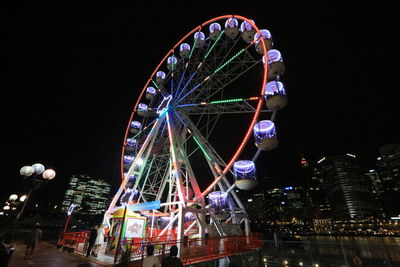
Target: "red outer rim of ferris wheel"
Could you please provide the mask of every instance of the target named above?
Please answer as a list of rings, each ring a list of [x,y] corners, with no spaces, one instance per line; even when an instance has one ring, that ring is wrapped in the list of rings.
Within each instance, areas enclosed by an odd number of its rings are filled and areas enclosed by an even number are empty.
[[[195,28],[187,34],[170,49],[166,55],[162,59],[153,72],[143,88],[137,100],[133,111],[129,119],[127,128],[126,129],[122,148],[121,152],[120,171],[122,181],[124,178],[123,163],[124,151],[124,147],[126,144],[126,140],[128,136],[130,125],[138,105],[152,79],[161,66],[165,61],[169,55],[173,54],[175,49],[185,40],[191,35],[200,30],[205,26],[216,21],[224,19],[235,18],[248,22],[256,31],[262,37],[260,30],[250,19],[239,15],[222,15],[209,20],[203,23]],[[267,74],[268,70],[267,65],[267,61],[268,60],[264,60],[264,66],[263,77],[260,92],[260,97],[258,100],[257,107],[250,125],[241,143],[231,159],[225,167],[222,172],[220,176],[211,183],[201,194],[205,195],[212,190],[212,189],[229,170],[237,159],[243,150],[249,139],[252,132],[254,126],[257,120],[262,106],[264,95],[264,88],[267,81]],[[263,50],[263,57],[266,59],[267,57],[267,51],[264,39],[260,38],[262,44]]]

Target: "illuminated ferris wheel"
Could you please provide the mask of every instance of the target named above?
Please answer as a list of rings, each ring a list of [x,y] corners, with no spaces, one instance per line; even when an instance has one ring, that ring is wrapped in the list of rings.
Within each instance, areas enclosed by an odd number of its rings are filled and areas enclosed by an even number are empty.
[[[175,238],[179,240],[186,236],[204,237],[205,231],[212,235],[223,235],[236,234],[244,229],[245,235],[250,234],[247,212],[234,189],[251,190],[257,185],[255,161],[260,151],[272,150],[278,145],[274,123],[275,112],[285,106],[287,102],[284,86],[280,81],[280,76],[285,70],[280,52],[273,48],[272,36],[268,30],[258,28],[252,20],[238,15],[227,15],[214,18],[195,28],[180,40],[163,58],[146,83],[135,105],[126,130],[121,157],[122,183],[105,216],[108,220],[118,207],[131,204],[160,203],[150,210],[137,210],[138,213],[148,218],[147,228],[151,227],[150,235],[154,237],[173,231]],[[246,160],[240,159],[241,153],[252,136],[258,149],[253,158]],[[259,122],[260,113],[266,119]]]

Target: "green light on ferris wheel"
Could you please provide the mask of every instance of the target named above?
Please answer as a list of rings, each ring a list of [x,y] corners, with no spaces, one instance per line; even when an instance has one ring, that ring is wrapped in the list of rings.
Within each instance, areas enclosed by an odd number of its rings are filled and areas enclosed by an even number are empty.
[[[195,136],[193,136],[193,138],[201,150],[209,161],[211,161],[211,158],[202,146]]]
[[[210,104],[215,104],[226,103],[235,102],[239,102],[245,100],[242,98],[236,98],[234,99],[229,99],[223,100],[211,101]]]

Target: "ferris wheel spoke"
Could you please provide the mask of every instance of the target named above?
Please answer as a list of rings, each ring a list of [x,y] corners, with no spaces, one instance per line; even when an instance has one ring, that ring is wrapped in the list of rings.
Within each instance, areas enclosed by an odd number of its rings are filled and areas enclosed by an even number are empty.
[[[258,101],[261,97],[252,97],[247,99],[240,98],[221,100],[214,101],[208,102],[203,102],[199,104],[187,104],[179,105],[175,106],[179,111],[187,115],[192,115],[215,114],[221,114],[219,115],[228,114],[237,114],[252,113],[256,112],[256,106],[251,102]]]
[[[194,92],[201,95],[207,90],[214,92],[208,96],[202,101],[210,99],[214,95],[222,90],[231,83],[240,77],[245,73],[262,61],[260,60],[254,61],[246,56],[245,50],[249,48],[249,46],[242,49],[232,57],[224,63],[214,70],[212,74],[206,77],[199,83],[191,89],[183,96],[179,98],[176,102],[178,104],[184,100],[188,96]],[[189,101],[193,101],[203,102],[198,100],[198,96],[194,95]],[[194,91],[199,87],[207,83],[207,85],[202,87],[203,90]],[[231,62],[235,63],[232,68],[227,67]],[[242,58],[239,56],[243,55]]]
[[[200,73],[197,77],[195,84],[199,84],[200,83],[208,76],[212,74],[212,71],[207,69],[209,71],[200,71],[202,70],[206,60],[210,54],[214,49],[223,35],[224,31],[222,31],[219,35],[218,37],[211,47],[210,49],[210,46],[211,40],[209,40],[208,45],[207,51],[202,60],[201,63],[198,64],[194,74]],[[216,56],[213,57],[213,61],[218,64],[220,64],[220,62],[224,62],[229,54],[234,50],[234,48],[238,42],[239,39],[236,40],[233,45],[230,43],[228,39],[227,38],[223,44],[224,44],[221,49],[218,50],[219,54],[223,52],[225,52],[222,58],[219,58]],[[176,97],[179,99],[183,93],[190,83],[191,79],[185,84],[185,85],[178,96]],[[225,49],[229,46],[229,50]],[[192,91],[194,90],[190,90],[190,92]]]

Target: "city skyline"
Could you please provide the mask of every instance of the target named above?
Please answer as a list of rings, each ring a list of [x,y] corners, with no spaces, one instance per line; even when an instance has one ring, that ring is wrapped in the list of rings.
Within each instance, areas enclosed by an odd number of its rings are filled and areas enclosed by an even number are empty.
[[[270,12],[247,7],[242,10],[228,10],[220,3],[201,12],[174,17],[168,16],[170,10],[178,13],[183,8],[174,6],[154,11],[153,15],[166,21],[165,29],[158,31],[159,21],[131,14],[133,9],[109,9],[103,5],[88,15],[89,6],[72,6],[68,10],[35,6],[12,10],[4,18],[11,20],[9,29],[3,29],[6,67],[3,73],[4,88],[11,94],[2,111],[5,116],[6,176],[9,180],[4,190],[10,193],[21,186],[20,167],[38,162],[56,170],[58,176],[46,187],[51,191],[65,191],[68,178],[74,173],[86,173],[94,177],[103,177],[114,185],[119,179],[119,163],[124,131],[136,99],[147,78],[170,47],[192,28],[214,16],[230,13],[242,14],[254,19],[256,23],[270,30],[283,54],[287,70],[284,78],[289,100],[288,106],[277,114],[276,123],[280,146],[274,151],[262,154],[257,162],[257,169],[273,167],[271,174],[288,183],[293,182],[297,161],[302,152],[308,160],[316,160],[326,154],[351,153],[357,155],[363,165],[372,164],[378,155],[380,146],[399,142],[399,118],[396,114],[397,96],[395,80],[399,55],[395,50],[394,35],[390,32],[394,21],[390,7],[363,6],[358,14],[362,19],[352,18],[356,8],[343,9],[311,1],[304,5],[286,2],[268,5]],[[384,77],[373,68],[376,57],[382,62]],[[146,26],[156,30],[157,34],[152,34],[135,22],[146,19]],[[379,16],[380,20],[368,20],[371,15]],[[341,21],[336,20],[337,14],[341,14]],[[252,146],[253,138],[247,145]]]

